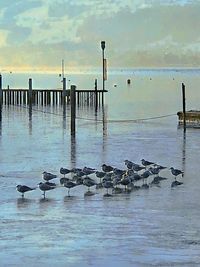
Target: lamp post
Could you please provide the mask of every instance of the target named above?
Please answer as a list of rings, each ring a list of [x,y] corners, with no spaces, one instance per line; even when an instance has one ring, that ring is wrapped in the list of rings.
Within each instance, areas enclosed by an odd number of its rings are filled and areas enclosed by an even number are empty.
[[[104,55],[105,45],[105,41],[101,41],[102,56],[103,64],[103,90],[105,90],[105,74],[104,71],[105,73],[105,68],[104,63],[105,65]]]

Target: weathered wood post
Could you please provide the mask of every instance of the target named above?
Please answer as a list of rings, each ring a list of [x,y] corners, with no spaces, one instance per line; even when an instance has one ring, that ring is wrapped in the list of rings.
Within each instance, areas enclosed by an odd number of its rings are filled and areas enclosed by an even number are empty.
[[[63,86],[62,99],[62,104],[65,105],[66,103],[66,78],[63,78]]]
[[[98,107],[98,98],[97,85],[97,79],[95,79],[95,111],[97,111]]]
[[[2,119],[2,110],[3,98],[2,83],[2,76],[0,73],[0,122]]]
[[[31,105],[32,105],[32,80],[33,79],[29,78],[29,85],[28,98],[28,104]]]
[[[0,108],[2,108],[3,101],[3,97],[2,84],[2,76],[0,73]]]
[[[185,93],[185,86],[183,82],[182,84],[182,98],[183,112],[183,123],[184,131],[186,131],[186,108]]]
[[[76,109],[76,87],[75,85],[71,85],[70,95],[71,109],[71,135],[75,135],[75,125]]]

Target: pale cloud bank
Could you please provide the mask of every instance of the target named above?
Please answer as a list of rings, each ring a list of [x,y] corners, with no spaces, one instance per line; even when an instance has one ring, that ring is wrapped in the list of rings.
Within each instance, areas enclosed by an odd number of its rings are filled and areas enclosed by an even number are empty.
[[[101,65],[101,57],[100,40],[106,40],[106,54],[110,67],[166,67],[183,66],[198,67],[200,64],[200,58],[199,54],[200,46],[200,32],[199,34],[200,22],[199,18],[200,10],[200,1],[172,0],[165,1],[157,0],[97,0],[93,1],[85,0],[6,0],[8,1],[0,0],[0,32],[1,36],[0,41],[1,52],[0,56],[1,68],[46,68],[53,69],[60,68],[60,61],[64,57],[67,66],[80,67],[84,66],[95,67]]]

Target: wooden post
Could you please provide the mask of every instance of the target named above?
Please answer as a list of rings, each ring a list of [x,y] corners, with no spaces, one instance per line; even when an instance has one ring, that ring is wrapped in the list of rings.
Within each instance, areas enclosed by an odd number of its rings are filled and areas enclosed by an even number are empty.
[[[186,109],[185,94],[185,86],[183,82],[182,84],[182,97],[183,111],[183,120],[184,132],[186,129]]]
[[[71,85],[70,95],[71,109],[71,135],[75,135],[75,125],[76,109],[76,87],[75,85]]]
[[[28,101],[29,105],[32,105],[32,80],[33,79],[29,78],[29,88],[28,97]]]
[[[2,107],[3,101],[3,97],[2,84],[2,76],[0,73],[0,110]]]
[[[2,120],[2,110],[3,98],[2,83],[2,76],[0,73],[0,123]],[[0,127],[1,129],[1,124]]]
[[[62,104],[66,104],[66,78],[63,78],[63,89],[62,100]]]
[[[97,79],[95,79],[95,111],[97,111],[98,107],[98,98],[97,85]]]

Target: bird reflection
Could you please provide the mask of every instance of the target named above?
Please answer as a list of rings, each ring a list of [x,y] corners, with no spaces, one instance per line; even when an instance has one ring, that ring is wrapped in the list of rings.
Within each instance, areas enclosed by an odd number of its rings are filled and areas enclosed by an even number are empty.
[[[18,198],[17,201],[17,208],[20,208],[18,209],[23,208],[27,208],[30,204],[34,202],[36,200],[32,200],[27,198]]]
[[[65,196],[64,198],[64,202],[71,202],[77,199],[77,196],[73,196],[69,195],[71,196]]]
[[[50,203],[52,205],[53,202],[55,202],[55,200],[50,198],[44,197],[46,198],[40,198],[39,200],[39,204],[43,207],[41,208],[48,207],[49,207]]]

